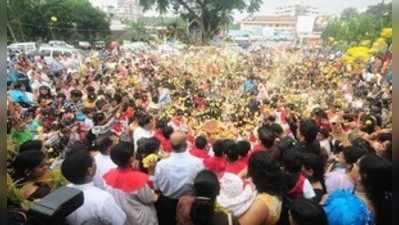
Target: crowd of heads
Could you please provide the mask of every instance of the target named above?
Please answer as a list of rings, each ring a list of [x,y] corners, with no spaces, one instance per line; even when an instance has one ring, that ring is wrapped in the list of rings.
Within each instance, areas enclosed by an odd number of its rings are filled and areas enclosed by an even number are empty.
[[[392,188],[391,176],[392,144],[391,136],[392,85],[386,74],[392,64],[389,54],[376,56],[368,65],[368,70],[354,70],[323,51],[304,54],[303,50],[286,50],[284,54],[272,49],[232,54],[230,50],[211,48],[185,50],[179,55],[141,52],[134,53],[117,49],[98,52],[81,60],[73,56],[60,55],[50,61],[38,56],[29,58],[23,54],[16,57],[9,54],[8,107],[7,130],[8,142],[8,169],[10,176],[23,191],[24,198],[31,200],[42,198],[54,189],[47,175],[58,169],[67,180],[74,184],[86,184],[96,172],[93,154],[109,155],[119,168],[129,168],[133,165],[143,172],[152,174],[157,162],[173,153],[181,153],[193,148],[212,158],[223,158],[226,165],[235,165],[244,162],[244,168],[238,176],[252,184],[257,192],[277,196],[283,203],[281,218],[292,225],[316,224],[321,225],[372,224],[387,225]],[[195,225],[211,224],[208,216],[213,213],[221,187],[219,180],[224,174],[207,169],[197,174],[193,182],[193,188],[196,199],[192,206],[191,217]],[[133,141],[133,134],[138,128],[152,135]],[[221,125],[204,130],[204,123],[216,120]],[[309,197],[302,186],[310,183],[313,194]],[[156,154],[157,160],[148,166],[148,158]],[[54,65],[63,68],[54,71]]]

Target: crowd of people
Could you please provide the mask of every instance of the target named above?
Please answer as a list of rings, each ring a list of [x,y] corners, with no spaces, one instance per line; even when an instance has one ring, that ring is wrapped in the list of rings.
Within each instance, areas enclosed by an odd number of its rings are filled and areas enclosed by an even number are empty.
[[[8,175],[20,198],[15,198],[16,193],[8,193],[9,220],[16,224],[27,224],[29,220],[28,209],[20,202],[40,200],[62,184],[83,191],[84,204],[65,218],[66,224],[73,225],[239,225],[390,225],[392,193],[392,96],[391,69],[392,57],[390,52],[376,55],[366,65],[345,65],[337,54],[299,49],[261,49],[249,51],[212,47],[190,48],[172,53],[155,51],[135,52],[122,50],[116,47],[82,57],[59,55],[48,61],[44,56],[27,57],[24,53],[8,53],[7,111]],[[54,182],[55,170],[63,175]]]

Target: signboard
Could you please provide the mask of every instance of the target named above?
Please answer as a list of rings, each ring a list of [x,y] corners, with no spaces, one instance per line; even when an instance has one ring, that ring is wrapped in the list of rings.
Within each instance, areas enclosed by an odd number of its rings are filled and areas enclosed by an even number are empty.
[[[297,23],[296,30],[298,34],[311,33],[313,32],[314,24],[316,17],[317,16],[298,16],[297,21]]]

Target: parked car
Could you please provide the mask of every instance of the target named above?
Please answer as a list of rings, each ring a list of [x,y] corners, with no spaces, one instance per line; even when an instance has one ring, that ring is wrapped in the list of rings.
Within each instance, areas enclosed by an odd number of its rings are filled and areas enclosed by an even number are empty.
[[[89,42],[85,41],[79,41],[78,44],[79,48],[85,49],[89,49],[91,46]]]
[[[68,44],[64,41],[52,40],[53,41],[49,41],[48,43],[51,47],[55,47],[70,48],[74,48],[73,46]]]
[[[37,44],[34,42],[21,42],[17,43],[13,43],[6,48],[15,51],[22,51],[26,53],[28,53],[36,50],[37,48]]]
[[[41,46],[39,50],[39,54],[44,56],[45,60],[46,59],[52,58],[61,54],[63,54],[67,56],[72,56],[70,55],[76,54],[80,55],[81,54],[79,50],[74,48],[65,48],[57,47],[45,46]]]

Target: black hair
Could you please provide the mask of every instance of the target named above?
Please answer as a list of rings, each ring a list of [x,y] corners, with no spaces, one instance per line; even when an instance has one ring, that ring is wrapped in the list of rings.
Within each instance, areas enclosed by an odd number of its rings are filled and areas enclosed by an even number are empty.
[[[80,97],[78,98],[82,97],[83,94],[82,93],[80,90],[75,89],[71,91],[70,96],[73,97]]]
[[[356,147],[357,146],[347,146],[349,147],[344,147],[342,152],[344,156],[345,160],[347,164],[351,165],[357,162],[360,158],[368,153],[368,151],[364,149]]]
[[[223,140],[221,139],[219,139],[215,141],[212,147],[213,151],[215,156],[220,157],[222,157],[225,151],[224,146]]]
[[[74,153],[75,152],[80,150],[84,150],[89,151],[89,149],[90,147],[85,143],[78,141],[76,141],[74,142],[65,149],[65,157],[69,156],[69,155]]]
[[[386,159],[375,154],[371,153],[366,155],[360,160],[359,165],[359,170],[361,178],[361,181],[365,189],[367,196],[373,204],[376,211],[376,225],[383,225],[391,223],[392,213],[392,163]]]
[[[286,151],[282,158],[282,163],[285,170],[290,173],[295,174],[299,173],[302,169],[303,162],[302,161],[302,153],[297,150]]]
[[[120,94],[116,94],[113,96],[113,100],[117,102],[117,104],[121,103],[122,99],[122,96]]]
[[[370,134],[374,132],[376,128],[377,122],[375,117],[371,115],[363,115],[360,119],[363,125],[362,129],[361,129],[362,131],[367,133]]]
[[[108,133],[98,136],[94,141],[93,144],[93,150],[99,151],[100,153],[105,154],[106,154],[108,149],[112,146],[113,142],[113,141],[110,134]]]
[[[195,144],[196,148],[201,149],[205,149],[206,146],[208,142],[207,143],[207,138],[203,135],[198,136],[195,140]]]
[[[383,157],[384,157],[388,160],[392,162],[392,143],[390,140],[385,147],[385,149],[383,153]]]
[[[13,168],[14,172],[12,176],[14,180],[25,179],[27,174],[25,173],[33,171],[33,169],[37,167],[42,163],[45,158],[45,156],[43,152],[35,150],[28,150],[30,151],[25,151],[20,153],[16,156],[11,164],[12,169]]]
[[[301,198],[293,200],[290,204],[290,213],[292,218],[296,225],[328,225],[327,215],[326,214],[324,210],[321,206],[310,200],[302,198]]]
[[[85,184],[88,173],[88,169],[93,166],[94,162],[93,158],[88,151],[84,150],[77,150],[72,153],[66,157],[61,166],[61,171],[64,177],[70,182],[74,184]]]
[[[325,167],[322,159],[321,156],[315,154],[309,153],[304,153],[302,154],[302,158],[303,166],[307,169],[311,169],[313,172],[313,174],[311,178],[308,179],[313,182],[315,181],[319,181],[323,186],[324,182],[324,169]]]
[[[137,144],[137,148],[136,159],[141,160],[146,156],[149,155],[146,150],[146,144],[149,139],[150,138],[146,138],[142,137],[144,138],[139,139],[136,144]]]
[[[156,128],[158,129],[162,129],[168,126],[169,119],[165,117],[161,117],[163,118],[158,118],[156,121]]]
[[[275,136],[272,130],[265,127],[260,127],[258,130],[258,135],[261,143],[264,147],[269,148],[273,147],[275,140]]]
[[[88,86],[87,85],[86,90],[89,94],[93,94],[91,93],[95,94],[95,88],[92,86]]]
[[[97,97],[95,93],[89,93],[87,97],[89,99],[87,100],[94,101],[95,101]]]
[[[150,154],[155,153],[159,150],[160,146],[160,142],[157,138],[153,137],[149,137],[151,138],[147,138],[144,144],[144,147],[147,154]]]
[[[152,119],[152,116],[148,114],[144,114],[138,117],[138,125],[141,127],[143,127],[150,123]]]
[[[317,135],[319,131],[319,127],[316,122],[312,119],[308,119],[303,121],[300,123],[300,132],[303,137],[304,135],[305,142],[307,143],[311,143],[316,140]]]
[[[106,119],[106,117],[104,113],[102,112],[96,112],[98,113],[94,114],[93,119],[93,121],[95,125],[99,125],[99,123]]]
[[[101,98],[99,99],[97,99],[95,103],[96,108],[99,110],[105,105],[107,104],[106,100]],[[100,95],[99,93],[98,95]]]
[[[351,142],[352,146],[362,149],[368,152],[368,153],[372,153],[376,151],[374,149],[368,141],[364,139],[359,137],[360,138],[357,138],[352,141]]]
[[[129,166],[130,161],[133,156],[132,145],[134,144],[126,142],[125,142],[121,142],[112,147],[111,152],[111,160],[119,167],[125,168]]]
[[[316,108],[312,111],[312,114],[313,116],[317,116],[321,118],[327,119],[328,117],[326,113],[320,108]]]
[[[236,144],[233,140],[227,139],[228,140],[224,140],[224,143],[225,153],[227,157],[227,158],[230,162],[234,162],[238,160],[239,158],[239,152],[237,150]]]
[[[280,161],[281,163],[282,157],[289,151],[291,151],[296,149],[297,144],[296,140],[293,139],[289,137],[285,137],[280,140],[280,141],[277,145],[277,151],[279,151]]]
[[[280,165],[277,161],[273,160],[271,154],[264,151],[259,151],[253,154],[252,154],[249,161],[248,172],[249,177],[251,177],[254,184],[256,188],[259,193],[267,193],[272,195],[276,195],[281,197],[287,190],[285,186],[284,177],[282,170],[280,169]]]
[[[43,146],[43,142],[40,140],[28,140],[30,141],[26,141],[20,145],[19,150],[19,152],[30,151],[30,150],[41,151]]]
[[[272,132],[273,132],[276,137],[277,137],[283,134],[283,128],[277,123],[272,123],[271,125],[270,123],[270,128]]]
[[[386,133],[381,133],[378,137],[378,141],[382,143],[386,141],[388,141],[392,142],[392,133],[388,132]]]
[[[240,156],[243,157],[247,156],[247,155],[251,148],[251,146],[250,142],[249,142],[245,140],[240,140],[242,141],[238,141],[236,144],[237,151]]]
[[[166,126],[161,129],[162,133],[165,138],[169,139],[171,135],[174,131],[173,127],[169,126]]]
[[[220,190],[220,185],[217,176],[211,171],[207,170],[203,170],[197,174],[194,180],[194,185],[195,199],[192,205],[190,215],[193,224],[198,225],[213,225],[214,223],[213,218],[215,210],[215,202]]]

